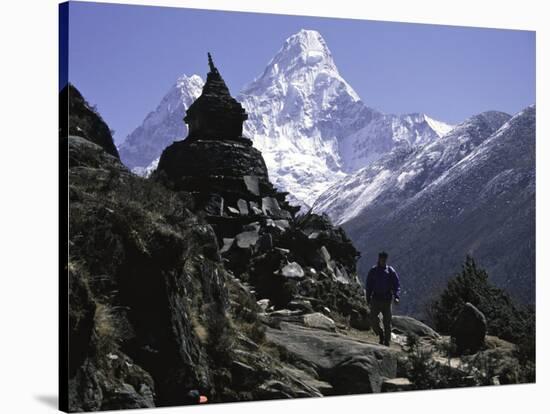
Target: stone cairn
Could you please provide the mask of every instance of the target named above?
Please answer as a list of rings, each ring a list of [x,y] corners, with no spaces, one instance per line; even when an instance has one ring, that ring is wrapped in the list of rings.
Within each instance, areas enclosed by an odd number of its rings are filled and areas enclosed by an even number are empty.
[[[241,104],[232,97],[210,54],[208,54],[209,71],[202,93],[188,109],[184,121],[190,126],[187,139],[172,144],[163,151],[154,178],[173,190],[193,194],[194,210],[201,212],[214,229],[227,268],[241,280],[251,283],[258,299],[268,299],[275,308],[295,307],[326,311],[327,303],[355,320],[364,320],[366,307],[361,296],[361,288],[356,275],[357,252],[343,230],[333,227],[327,217],[309,213],[297,216],[299,209],[286,201],[287,192],[278,191],[269,180],[267,167],[260,151],[253,147],[250,139],[242,135],[243,125],[248,116]],[[307,304],[296,304],[301,300]]]

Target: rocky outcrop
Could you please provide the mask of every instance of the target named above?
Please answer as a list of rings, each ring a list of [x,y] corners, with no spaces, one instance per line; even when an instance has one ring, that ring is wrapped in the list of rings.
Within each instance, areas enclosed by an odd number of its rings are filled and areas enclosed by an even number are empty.
[[[285,349],[292,361],[306,365],[315,375],[318,379],[330,383],[335,394],[347,394],[380,392],[384,378],[392,378],[396,376],[398,351],[386,347],[351,338],[341,334],[324,330],[314,329],[282,321],[278,329],[268,328],[266,334],[268,340]]]
[[[197,390],[207,395],[211,401],[258,399],[269,395],[274,398],[320,395],[318,391],[296,379],[243,333],[230,300],[228,274],[220,255],[216,235],[208,222],[191,211],[194,205],[193,195],[185,192],[173,192],[154,182],[135,176],[102,147],[83,136],[61,137],[61,145],[67,145],[69,154],[70,244],[68,265],[70,302],[69,329],[70,350],[69,407],[71,411],[85,411],[187,404],[189,391]],[[250,366],[257,373],[243,384],[232,378],[243,373],[230,369],[235,360]],[[239,302],[253,302],[250,292],[239,292]],[[286,385],[282,388],[272,384],[278,381]]]
[[[114,143],[111,131],[96,110],[85,100],[81,94],[72,84],[68,83],[61,91],[59,97],[59,106],[60,110],[59,117],[59,133],[60,137],[65,137],[72,135],[83,137],[89,141],[93,142],[103,148],[109,154],[119,159],[118,151]]]

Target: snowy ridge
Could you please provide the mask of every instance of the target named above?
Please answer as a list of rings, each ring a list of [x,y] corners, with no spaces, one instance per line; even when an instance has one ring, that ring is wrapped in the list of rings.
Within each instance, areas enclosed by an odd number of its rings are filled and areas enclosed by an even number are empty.
[[[466,158],[510,118],[508,114],[494,111],[490,111],[471,117],[440,139],[417,146],[409,145],[399,146],[370,165],[357,171],[328,190],[319,197],[314,206],[315,211],[327,213],[338,224],[346,223],[370,208],[375,204],[383,205],[390,211],[401,206],[423,190],[444,177],[451,168]]]

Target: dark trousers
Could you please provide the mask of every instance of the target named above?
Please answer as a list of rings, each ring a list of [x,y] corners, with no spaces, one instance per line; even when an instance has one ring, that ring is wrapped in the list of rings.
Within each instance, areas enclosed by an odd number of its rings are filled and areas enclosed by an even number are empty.
[[[381,342],[383,342],[387,345],[389,345],[391,339],[392,315],[392,299],[380,299],[372,298],[370,306],[371,314],[371,324],[374,331],[379,337]],[[379,315],[382,314],[382,328],[381,325]]]

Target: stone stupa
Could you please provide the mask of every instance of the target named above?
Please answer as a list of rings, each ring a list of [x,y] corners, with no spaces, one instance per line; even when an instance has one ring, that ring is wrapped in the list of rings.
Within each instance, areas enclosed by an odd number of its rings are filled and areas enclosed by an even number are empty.
[[[243,123],[247,118],[246,112],[240,103],[232,97],[224,80],[208,54],[209,71],[202,93],[188,109],[184,121],[189,125],[189,133],[185,140],[175,142],[166,148],[160,157],[158,167],[152,178],[175,190],[190,192],[194,197],[195,207],[205,212],[208,220],[214,227],[220,239],[234,236],[248,223],[270,220],[290,220],[299,209],[288,204],[286,197],[287,193],[278,191],[269,180],[267,168],[261,152],[252,146],[252,141],[242,135]]]

